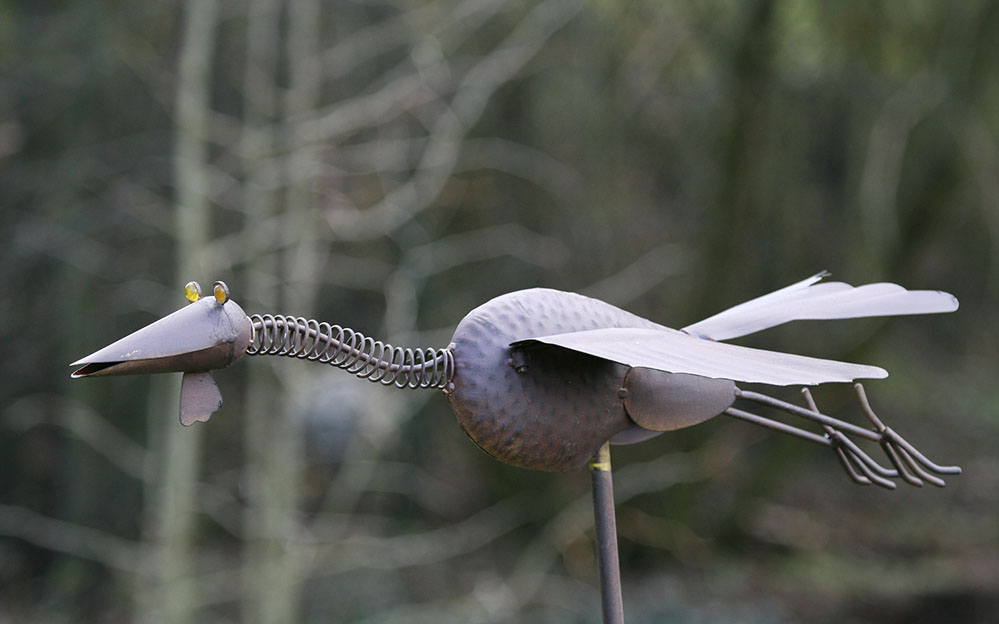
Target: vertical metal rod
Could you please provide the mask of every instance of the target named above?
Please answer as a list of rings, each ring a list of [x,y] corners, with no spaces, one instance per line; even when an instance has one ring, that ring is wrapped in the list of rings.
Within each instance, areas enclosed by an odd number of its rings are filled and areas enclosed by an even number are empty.
[[[589,463],[591,473],[597,553],[604,624],[623,624],[624,620],[615,512],[609,443],[604,443]]]

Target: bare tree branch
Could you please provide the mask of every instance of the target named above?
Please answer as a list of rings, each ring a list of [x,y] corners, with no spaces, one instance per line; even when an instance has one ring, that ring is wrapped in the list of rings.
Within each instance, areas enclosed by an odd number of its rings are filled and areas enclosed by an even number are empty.
[[[306,544],[316,557],[313,563],[316,576],[345,573],[362,568],[393,569],[438,563],[477,550],[528,521],[524,509],[523,496],[514,496],[481,511],[460,522],[447,524],[439,529],[387,538],[371,536],[351,536],[327,543],[318,535],[317,541]]]
[[[530,11],[501,44],[466,73],[448,107],[439,113],[430,130],[430,138],[414,176],[375,205],[357,213],[327,210],[326,218],[333,233],[339,239],[359,241],[373,239],[389,233],[428,207],[437,196],[454,169],[464,136],[478,120],[491,96],[499,86],[511,79],[534,55],[549,38],[578,12],[580,5],[572,0],[548,0]]]
[[[22,432],[42,424],[64,428],[106,458],[124,473],[140,481],[145,481],[151,478],[146,472],[148,459],[146,450],[129,438],[84,404],[68,398],[28,395],[4,409],[4,422],[7,426]],[[58,418],[49,417],[52,413],[59,414]],[[59,405],[53,409],[53,401]]]
[[[674,244],[662,244],[645,253],[633,262],[615,273],[583,289],[582,294],[623,305],[639,297],[659,285],[664,279],[680,273],[688,267],[689,261],[682,247]]]
[[[165,380],[155,385],[151,397],[150,430],[162,432],[158,471],[162,478],[158,486],[147,490],[147,499],[152,501],[146,530],[153,535],[158,572],[157,587],[152,604],[138,604],[138,615],[153,621],[183,624],[194,620],[197,588],[193,583],[195,559],[193,548],[194,513],[203,429],[176,427],[176,420],[163,418],[163,406],[176,406],[177,387]],[[175,231],[177,250],[177,281],[182,284],[194,275],[211,273],[205,259],[211,221],[209,215],[211,184],[207,171],[210,94],[219,0],[194,0],[185,5],[183,38],[179,59],[174,163],[176,191]]]
[[[513,223],[486,227],[481,229],[443,237],[410,250],[403,264],[409,267],[414,275],[422,279],[471,263],[499,257],[513,257],[527,263],[547,268],[559,266],[568,259],[568,250],[563,242],[553,237],[538,234],[518,224]]]
[[[137,574],[146,573],[142,548],[135,543],[98,530],[55,519],[22,507],[0,504],[0,534],[25,540],[37,546],[93,561],[121,571]]]
[[[999,147],[990,129],[980,115],[973,114],[968,116],[961,128],[959,137],[966,155],[966,161],[980,189],[982,214],[990,240],[990,261],[985,290],[992,293],[994,297],[999,294],[999,179],[995,176],[999,168]]]
[[[888,99],[870,131],[858,193],[858,202],[864,226],[863,233],[872,258],[880,264],[897,246],[900,235],[897,208],[897,193],[904,155],[909,136],[916,124],[941,103],[946,96],[949,86],[940,76],[922,73]]]

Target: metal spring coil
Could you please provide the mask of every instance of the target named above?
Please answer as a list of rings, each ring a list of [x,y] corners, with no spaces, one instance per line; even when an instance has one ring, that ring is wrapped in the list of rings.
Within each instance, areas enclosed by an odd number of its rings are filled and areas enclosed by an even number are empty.
[[[254,333],[246,355],[276,355],[299,358],[329,364],[346,370],[359,377],[373,382],[404,388],[448,388],[454,372],[454,357],[450,348],[431,348],[417,349],[396,347],[366,336],[352,329],[300,317],[254,314],[249,317]]]

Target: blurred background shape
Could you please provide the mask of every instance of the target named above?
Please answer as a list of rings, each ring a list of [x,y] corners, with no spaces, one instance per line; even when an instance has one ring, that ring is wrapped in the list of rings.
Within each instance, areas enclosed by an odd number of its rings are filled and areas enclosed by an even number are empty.
[[[826,451],[737,423],[714,421],[615,451],[618,521],[628,622],[999,622],[999,390],[999,2],[886,4],[781,0],[738,3],[450,0],[418,2],[321,2],[317,0],[194,0],[187,2],[16,2],[0,5],[0,272],[5,286],[0,313],[0,622],[598,622],[588,474],[542,474],[502,466],[466,440],[437,392],[398,393],[299,362],[259,360],[216,374],[227,401],[208,426],[181,428],[176,419],[179,375],[70,382],[68,363],[184,305],[183,283],[224,279],[246,312],[276,311],[337,322],[400,345],[444,345],[462,314],[495,295],[535,285],[583,292],[671,326],[681,326],[824,269],[847,282],[887,281],[954,292],[962,307],[952,316],[794,324],[741,340],[741,344],[884,366],[892,376],[867,388],[880,413],[929,454],[965,467],[945,488],[884,492],[854,487]],[[853,418],[851,388],[815,392],[834,417]]]

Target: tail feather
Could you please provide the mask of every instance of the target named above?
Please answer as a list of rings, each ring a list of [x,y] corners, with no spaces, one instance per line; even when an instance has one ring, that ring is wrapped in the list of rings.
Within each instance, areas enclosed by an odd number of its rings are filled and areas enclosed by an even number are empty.
[[[817,283],[829,273],[823,272],[785,288],[751,300],[684,328],[685,332],[696,337],[713,340],[724,340],[746,335],[795,320],[821,320],[950,312],[958,309],[958,301],[953,295],[939,291],[919,290],[911,291],[892,283],[875,283],[855,287],[842,282]]]

